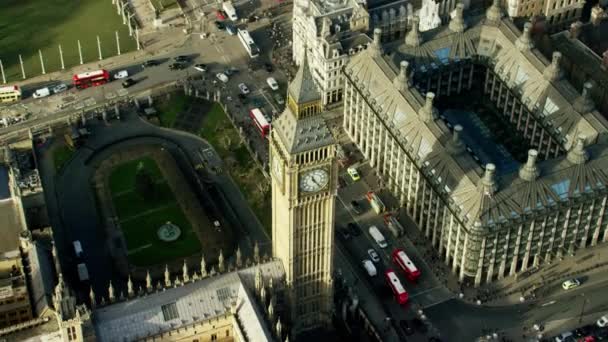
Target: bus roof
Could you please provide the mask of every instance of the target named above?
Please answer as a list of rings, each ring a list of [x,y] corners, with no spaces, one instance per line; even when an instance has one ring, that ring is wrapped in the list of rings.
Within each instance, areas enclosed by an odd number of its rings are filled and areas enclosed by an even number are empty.
[[[244,29],[238,29],[237,31],[239,36],[240,36],[249,44],[253,44],[254,42],[250,35],[248,31]]]
[[[387,278],[391,283],[396,292],[400,294],[406,292],[400,281],[393,270],[387,270],[385,274]]]
[[[75,77],[79,79],[88,78],[92,77],[105,75],[105,74],[107,71],[103,69],[98,70],[90,71],[78,74],[75,75]]]
[[[269,123],[263,113],[259,108],[254,108],[250,110],[250,112],[261,127],[269,126]]]
[[[403,250],[398,249],[393,252],[401,261],[406,268],[411,272],[415,272],[418,270],[417,268],[411,260]]]
[[[0,87],[0,93],[8,92],[12,92],[11,93],[16,91],[20,91],[19,86],[15,85],[11,85],[13,86],[8,86]]]

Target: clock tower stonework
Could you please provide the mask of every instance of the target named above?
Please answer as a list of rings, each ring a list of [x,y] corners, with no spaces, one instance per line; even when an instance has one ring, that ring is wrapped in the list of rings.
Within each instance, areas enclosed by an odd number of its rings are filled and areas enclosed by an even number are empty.
[[[273,256],[282,260],[285,269],[291,325],[296,338],[302,331],[329,328],[333,309],[333,274],[335,207],[335,199],[337,192],[338,167],[336,161],[336,145],[322,115],[322,99],[311,74],[305,54],[300,68],[288,88],[286,110],[274,120],[270,140],[270,167],[272,182],[272,232]]]

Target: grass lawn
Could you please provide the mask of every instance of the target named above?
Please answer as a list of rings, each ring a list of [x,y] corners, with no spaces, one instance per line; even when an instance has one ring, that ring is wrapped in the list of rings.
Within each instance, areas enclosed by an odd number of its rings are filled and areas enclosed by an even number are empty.
[[[162,179],[161,171],[155,161],[149,157],[144,157],[118,165],[112,172],[109,178],[109,186],[112,194],[114,194],[133,189],[135,186],[135,176],[139,163],[143,163],[145,168],[151,175],[154,180],[158,181]]]
[[[120,224],[126,240],[129,251],[129,261],[136,266],[147,266],[189,256],[201,250],[200,243],[188,220],[176,201],[175,196],[164,179],[158,166],[154,160],[148,157],[144,157],[118,165],[110,174],[109,183],[113,203],[116,209]],[[157,196],[153,198],[144,198],[134,191],[136,169],[141,162],[152,175],[156,183]],[[162,242],[157,237],[157,229],[168,220],[182,229],[182,234],[179,239],[173,242]]]
[[[53,159],[55,170],[55,172],[58,172],[72,156],[75,152],[73,149],[66,145],[62,145],[53,149]]]
[[[263,192],[259,187],[260,179],[264,179],[261,172],[257,167],[251,157],[246,147],[240,144],[238,133],[231,124],[223,110],[219,104],[215,103],[210,110],[204,117],[202,127],[199,135],[213,145],[216,150],[224,160],[232,158],[236,161],[236,165],[228,170],[234,180],[242,191],[245,198],[252,209],[268,233],[270,233],[271,229],[271,200],[268,186]]]
[[[157,108],[159,115],[159,119],[162,126],[170,128],[174,126],[175,121],[178,114],[186,110],[190,104],[195,98],[187,96],[180,92],[176,92],[171,94],[171,100],[160,103]]]
[[[103,58],[107,58],[117,54],[115,31],[119,33],[121,53],[134,50],[137,46],[133,38],[128,36],[128,27],[122,24],[122,18],[118,15],[115,7],[110,0],[82,0],[78,1],[68,0],[0,0],[0,58],[3,64],[8,82],[22,80],[19,62],[19,54],[23,59],[26,76],[31,77],[42,74],[38,50],[42,51],[46,72],[58,71],[61,67],[58,47],[61,43],[66,69],[79,64],[77,41],[81,43],[84,62],[97,61],[98,57],[96,35],[100,38]]]
[[[121,222],[121,226],[129,249],[129,259],[132,264],[139,266],[147,266],[167,262],[167,261],[190,256],[200,251],[201,247],[199,240],[187,219],[176,202],[174,204],[154,211],[146,215]],[[157,228],[169,221],[181,228],[181,235],[176,241],[170,242],[162,242],[157,237]]]

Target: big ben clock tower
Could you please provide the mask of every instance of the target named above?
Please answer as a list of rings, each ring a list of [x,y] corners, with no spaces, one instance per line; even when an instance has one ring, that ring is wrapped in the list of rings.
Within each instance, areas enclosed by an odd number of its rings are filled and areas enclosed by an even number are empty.
[[[333,260],[335,205],[338,169],[336,162],[336,149],[334,140],[322,116],[322,99],[312,77],[305,54],[300,68],[288,88],[286,109],[273,123],[273,127],[270,137],[270,167],[272,182],[272,232],[273,256],[282,260],[285,270],[291,316],[291,323],[296,337],[303,331],[329,327],[333,306]]]

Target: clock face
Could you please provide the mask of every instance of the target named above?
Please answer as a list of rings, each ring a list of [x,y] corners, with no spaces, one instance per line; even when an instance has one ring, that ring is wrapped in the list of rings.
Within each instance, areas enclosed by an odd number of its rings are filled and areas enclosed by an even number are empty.
[[[302,174],[300,177],[299,187],[301,191],[306,192],[316,192],[326,187],[329,182],[329,173],[324,169],[313,169],[315,170],[308,171]]]
[[[283,172],[283,168],[281,160],[277,158],[274,158],[273,161],[273,171],[279,182],[282,182]]]

